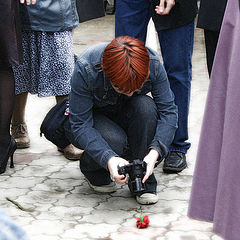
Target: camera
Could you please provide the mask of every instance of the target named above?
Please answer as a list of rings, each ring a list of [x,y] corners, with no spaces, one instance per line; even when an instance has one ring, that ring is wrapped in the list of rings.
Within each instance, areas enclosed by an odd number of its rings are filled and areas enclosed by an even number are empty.
[[[119,175],[124,175],[129,174],[129,182],[128,182],[130,189],[133,193],[136,193],[144,191],[146,189],[145,184],[142,183],[142,180],[145,174],[146,170],[146,163],[138,159],[134,160],[129,164],[124,166],[118,166],[118,171]]]

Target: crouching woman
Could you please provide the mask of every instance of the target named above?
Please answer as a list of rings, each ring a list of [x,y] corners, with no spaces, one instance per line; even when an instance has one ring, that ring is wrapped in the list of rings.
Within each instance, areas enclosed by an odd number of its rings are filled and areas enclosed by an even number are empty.
[[[66,135],[75,146],[84,150],[80,160],[80,168],[91,188],[99,192],[112,192],[116,190],[116,183],[121,184],[127,182],[127,177],[118,174],[118,166],[126,165],[135,159],[143,160],[146,164],[146,172],[142,181],[147,189],[135,195],[137,203],[144,204],[152,204],[158,202],[157,189],[157,182],[153,173],[154,166],[166,156],[168,145],[172,142],[177,126],[177,108],[174,102],[174,96],[170,88],[166,73],[157,55],[153,50],[146,48],[140,40],[126,36],[115,38],[111,43],[103,43],[90,47],[78,58],[71,81],[70,103],[70,118],[65,124]],[[150,92],[152,97],[146,95]]]

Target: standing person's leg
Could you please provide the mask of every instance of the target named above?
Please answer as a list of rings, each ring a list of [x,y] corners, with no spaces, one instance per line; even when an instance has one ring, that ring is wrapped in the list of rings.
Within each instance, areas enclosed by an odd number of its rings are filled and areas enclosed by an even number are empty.
[[[155,135],[158,117],[156,105],[151,97],[144,95],[138,95],[140,96],[133,97],[126,103],[125,108],[121,111],[124,113],[123,118],[120,118],[121,124],[124,125],[124,128],[127,133],[128,140],[131,158],[130,160],[138,159],[143,160],[149,151],[149,147]],[[135,198],[139,204],[147,204],[156,203],[158,200],[158,196],[156,195],[157,189],[157,182],[153,173],[146,182],[146,191]]]
[[[178,28],[167,30],[158,31],[160,45],[163,58],[164,64],[169,80],[171,88],[175,96],[175,102],[178,107],[178,128],[176,132],[175,137],[172,143],[169,148],[170,152],[164,163],[163,170],[167,173],[174,173],[182,171],[187,166],[186,159],[185,155],[190,147],[190,143],[185,141],[189,140],[188,139],[188,116],[189,110],[190,96],[192,73],[192,59],[194,36],[194,21],[184,26]]]
[[[30,140],[28,134],[27,126],[25,120],[25,111],[28,94],[29,93],[25,92],[15,96],[15,101],[12,119],[11,132],[12,136],[15,140],[17,143],[17,148],[21,149],[30,147]]]
[[[112,192],[116,190],[116,185],[111,180],[109,171],[101,166],[88,154],[85,151],[80,158],[80,169],[86,178],[91,188],[92,188],[96,191],[101,192]],[[107,117],[100,113],[94,113],[94,127],[101,135],[113,150],[120,156],[124,155],[124,153],[127,149],[127,138],[126,134],[122,128],[114,122]],[[70,124],[67,120],[64,125],[66,135],[70,141],[77,147],[82,148],[78,144],[74,142],[70,129]]]
[[[216,49],[218,41],[220,31],[216,31],[204,30],[205,43],[206,49],[207,64],[209,76],[210,77],[212,69],[212,67],[214,59]]]
[[[12,70],[11,70],[9,66],[9,69],[0,69],[0,173],[6,172],[5,171],[8,159],[14,152],[16,148],[16,144],[14,140],[10,136],[10,125],[11,119],[14,103],[14,95],[15,97],[14,88],[14,79]]]
[[[115,37],[124,36],[131,36],[139,39],[145,43],[147,31],[147,27],[151,16],[152,9],[151,4],[151,0],[116,0],[115,23]]]

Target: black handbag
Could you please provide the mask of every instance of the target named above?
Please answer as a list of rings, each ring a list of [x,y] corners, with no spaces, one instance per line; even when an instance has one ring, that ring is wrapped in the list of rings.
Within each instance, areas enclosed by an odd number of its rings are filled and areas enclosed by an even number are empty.
[[[105,16],[104,5],[103,0],[77,0],[76,2],[77,10],[79,18],[79,23],[84,22],[89,20],[94,19]]]
[[[44,119],[40,127],[40,136],[42,136],[42,134],[50,141],[60,148],[63,149],[70,144],[70,141],[66,138],[63,123],[68,119],[69,115],[69,102],[68,98],[65,98],[54,106],[47,114]]]

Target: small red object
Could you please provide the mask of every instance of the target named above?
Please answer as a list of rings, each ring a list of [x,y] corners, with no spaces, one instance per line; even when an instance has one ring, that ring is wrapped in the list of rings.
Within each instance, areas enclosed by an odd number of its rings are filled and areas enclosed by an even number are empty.
[[[142,217],[142,213],[139,219],[139,217],[136,217],[137,221],[136,224],[138,229],[139,227],[139,229],[142,228],[146,228],[149,224],[150,221],[148,216],[147,215],[143,216]]]

